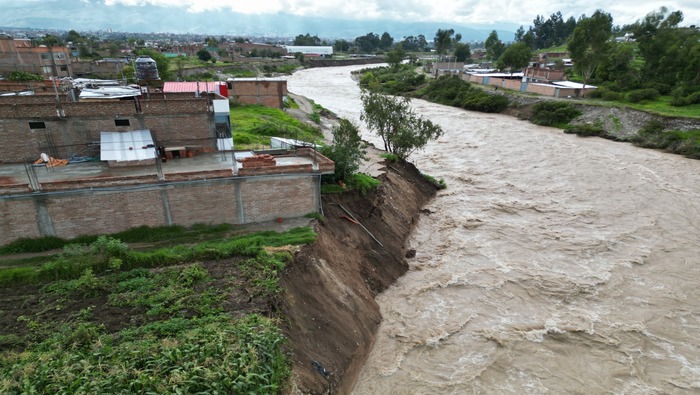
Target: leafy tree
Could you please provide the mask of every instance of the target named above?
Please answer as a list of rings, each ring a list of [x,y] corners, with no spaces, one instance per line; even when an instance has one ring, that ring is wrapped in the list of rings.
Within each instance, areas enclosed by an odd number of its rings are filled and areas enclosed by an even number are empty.
[[[434,40],[435,48],[438,55],[443,55],[451,48],[453,40],[452,36],[454,33],[454,29],[448,29],[444,30],[439,28],[435,35]]]
[[[457,62],[464,62],[469,60],[471,56],[471,52],[469,44],[463,43],[457,43],[455,46],[454,50],[454,54]]]
[[[201,48],[196,54],[198,58],[202,61],[206,62],[210,60],[212,57],[211,53],[204,48]]]
[[[407,36],[403,40],[398,43],[407,51],[417,51],[421,52],[425,51],[428,45],[427,41],[424,35],[420,35],[416,37],[412,36]]]
[[[410,98],[400,98],[364,91],[361,98],[363,105],[361,118],[369,128],[375,130],[383,140],[386,152],[395,154],[400,158],[405,159],[413,152],[418,149],[422,149],[429,141],[439,138],[443,133],[442,127],[434,124],[429,120],[425,119],[416,114],[410,107]]]
[[[340,39],[335,41],[334,46],[334,50],[338,52],[347,52],[350,48],[350,44],[347,40],[343,39]]]
[[[700,87],[700,61],[697,56],[700,51],[700,33],[697,29],[680,27],[680,23],[683,19],[683,14],[679,11],[669,13],[667,9],[663,7],[657,11],[651,13],[631,27],[640,52],[645,61],[642,71],[642,78],[647,81],[663,82],[674,85],[682,85],[686,87]]]
[[[311,37],[309,33],[306,33],[306,35],[299,35],[295,37],[294,44],[296,46],[320,46],[321,44],[321,39],[317,36],[316,35],[312,36]]]
[[[341,119],[338,125],[332,128],[333,138],[332,145],[321,148],[321,153],[335,162],[335,171],[331,178],[335,181],[342,180],[346,180],[358,171],[360,165],[366,156],[367,143],[361,140],[360,134],[356,125],[346,119]]]
[[[90,57],[91,57],[91,53],[89,49],[86,45],[80,45],[78,48],[78,56],[83,58]]]
[[[525,34],[525,32],[524,28],[521,24],[520,26],[516,31],[514,35],[514,41],[517,42],[522,42]]]
[[[78,43],[82,41],[83,39],[79,33],[74,30],[71,30],[67,32],[65,37],[65,41],[69,42]]]
[[[380,38],[379,46],[380,48],[385,50],[389,48],[393,45],[394,39],[388,32],[384,32]]]
[[[635,57],[634,52],[635,45],[632,43],[621,43],[611,42],[611,47],[609,52],[609,56],[603,59],[596,72],[596,79],[602,81],[614,81],[616,87],[620,90],[626,90],[633,89],[639,80],[638,70],[633,67],[633,61]]]
[[[131,65],[125,65],[122,70],[122,72],[124,76],[129,83],[135,83],[136,81],[135,74],[135,70],[133,66]]]
[[[500,57],[497,62],[497,67],[501,69],[509,68],[512,75],[514,70],[522,69],[528,65],[532,56],[531,48],[523,42],[518,42],[508,46]]]
[[[497,33],[494,29],[490,34],[486,40],[484,44],[486,51],[486,57],[494,61],[498,59],[505,50],[505,45],[499,38]]]
[[[376,34],[371,32],[364,36],[360,36],[355,38],[355,44],[362,52],[369,53],[374,52],[380,46],[381,38]]]
[[[117,53],[118,54],[120,49],[118,44],[117,44],[113,42],[108,44],[107,49],[108,52],[111,57],[115,57]]]
[[[405,55],[405,52],[400,44],[396,49],[388,52],[386,56],[386,61],[392,68],[397,69],[399,68],[403,59]]]
[[[612,18],[610,15],[598,9],[592,16],[588,18],[584,17],[579,21],[568,44],[568,50],[572,57],[574,64],[574,68],[581,76],[583,80],[584,89],[599,64],[604,61],[608,55],[610,48],[609,39],[611,38]],[[582,91],[582,96],[586,94]]]

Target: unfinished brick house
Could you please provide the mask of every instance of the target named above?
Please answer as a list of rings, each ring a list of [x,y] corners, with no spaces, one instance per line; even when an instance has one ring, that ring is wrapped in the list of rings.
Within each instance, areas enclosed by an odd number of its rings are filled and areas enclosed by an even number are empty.
[[[161,93],[144,95],[138,99],[71,102],[67,96],[0,96],[0,246],[21,237],[56,236],[70,238],[85,234],[108,234],[139,226],[182,225],[228,223],[239,224],[297,217],[320,211],[320,175],[334,173],[334,163],[310,148],[276,152],[271,156],[259,156],[258,152],[232,150],[227,99],[217,94]],[[69,164],[59,166],[40,158],[59,158]],[[111,136],[110,145],[105,140],[105,136]]]

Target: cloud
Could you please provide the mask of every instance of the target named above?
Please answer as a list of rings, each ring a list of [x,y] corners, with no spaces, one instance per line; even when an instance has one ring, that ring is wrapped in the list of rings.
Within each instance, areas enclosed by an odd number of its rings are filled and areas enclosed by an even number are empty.
[[[177,8],[193,13],[209,11],[226,10],[248,14],[286,13],[303,16],[349,19],[382,19],[418,22],[440,22],[460,24],[482,24],[507,22],[529,26],[538,14],[546,18],[558,11],[567,19],[572,16],[577,19],[583,14],[592,15],[598,8],[609,13],[614,17],[614,24],[622,25],[632,23],[642,18],[648,13],[665,6],[671,11],[680,10],[684,12],[686,24],[700,24],[700,2],[693,0],[657,1],[653,0],[619,0],[615,2],[600,0],[592,0],[585,2],[570,0],[551,1],[541,0],[532,0],[528,2],[509,0],[496,1],[490,0],[357,0],[163,0],[102,0],[108,5],[118,4],[132,6],[150,5]]]

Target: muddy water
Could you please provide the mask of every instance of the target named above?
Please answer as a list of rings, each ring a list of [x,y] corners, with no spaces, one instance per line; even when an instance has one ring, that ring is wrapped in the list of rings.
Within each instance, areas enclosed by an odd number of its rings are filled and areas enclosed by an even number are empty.
[[[464,394],[468,393],[555,394],[671,394],[700,393],[700,162],[597,138],[580,138],[504,116],[468,112],[416,100],[413,107],[443,127],[446,135],[411,158],[423,172],[445,179],[449,187],[428,205],[409,243],[418,253],[410,262],[411,270],[378,299],[384,319],[371,355],[356,384],[353,394]],[[289,91],[301,94],[347,118],[357,120],[360,112],[359,93],[346,68],[305,70],[289,78]]]

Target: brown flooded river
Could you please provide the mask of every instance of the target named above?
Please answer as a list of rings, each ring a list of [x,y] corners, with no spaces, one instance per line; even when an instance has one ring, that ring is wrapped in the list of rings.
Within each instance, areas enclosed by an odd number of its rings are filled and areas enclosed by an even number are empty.
[[[446,135],[409,159],[423,172],[445,180],[449,187],[428,204],[408,244],[418,251],[407,274],[377,299],[384,318],[369,358],[355,386],[353,394],[673,394],[700,393],[700,161],[596,138],[581,138],[500,115],[476,113],[416,100],[412,101],[416,111],[442,126]],[[350,76],[351,67],[303,70],[289,78],[289,91],[299,94],[359,124],[359,89]],[[364,131],[363,137],[381,147],[380,140]]]

